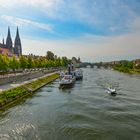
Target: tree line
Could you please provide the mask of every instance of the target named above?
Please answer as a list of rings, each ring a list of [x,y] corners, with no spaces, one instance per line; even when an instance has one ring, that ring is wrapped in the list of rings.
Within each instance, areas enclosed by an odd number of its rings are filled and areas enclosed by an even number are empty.
[[[2,72],[15,71],[20,69],[22,70],[26,69],[39,68],[46,68],[53,67],[66,66],[70,63],[71,59],[70,61],[67,57],[57,57],[53,52],[49,51],[48,51],[46,55],[47,56],[39,56],[29,55],[27,56],[23,55],[19,57],[15,57],[14,55],[11,57],[6,56],[8,55],[1,55],[0,53],[0,71]]]
[[[140,65],[136,66],[135,65],[132,61],[123,60],[125,61],[121,61],[113,67],[115,69],[113,70],[118,70],[118,71],[127,73],[136,72],[140,73]]]

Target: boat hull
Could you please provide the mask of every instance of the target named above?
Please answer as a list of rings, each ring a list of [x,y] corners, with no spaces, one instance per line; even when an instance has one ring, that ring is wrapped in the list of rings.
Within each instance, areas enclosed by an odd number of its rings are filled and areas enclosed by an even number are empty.
[[[112,89],[108,88],[107,91],[107,93],[112,95],[116,95],[117,93],[115,89]]]
[[[71,88],[74,86],[74,83],[66,84],[63,83],[59,85],[59,87],[60,89]]]
[[[69,88],[73,87],[74,84],[76,79],[74,79],[76,78],[71,76],[72,78],[68,80],[63,80],[63,78],[60,82],[59,88]]]
[[[79,78],[77,75],[76,80],[82,80],[83,78],[83,76],[79,76]]]

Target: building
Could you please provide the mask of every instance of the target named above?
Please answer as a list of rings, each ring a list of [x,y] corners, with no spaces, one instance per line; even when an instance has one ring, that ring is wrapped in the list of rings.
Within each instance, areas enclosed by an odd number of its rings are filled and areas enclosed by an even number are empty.
[[[10,29],[8,26],[8,32],[6,40],[6,44],[4,41],[4,37],[3,40],[3,41],[4,42],[0,43],[0,51],[1,49],[0,54],[7,54],[9,57],[12,53],[13,54],[19,57],[21,54],[22,56],[22,47],[20,38],[19,33],[18,27],[17,26],[16,38],[15,36],[15,41],[13,44],[10,31]],[[14,43],[14,47],[13,45]]]
[[[82,63],[79,57],[78,59],[74,57],[72,57],[72,62],[75,68],[76,67],[80,67]]]
[[[4,48],[0,48],[0,54],[10,56],[8,57],[12,57],[13,54],[11,53],[9,49]]]
[[[137,60],[133,60],[134,67],[135,66],[137,67],[140,66],[140,59],[135,59]]]

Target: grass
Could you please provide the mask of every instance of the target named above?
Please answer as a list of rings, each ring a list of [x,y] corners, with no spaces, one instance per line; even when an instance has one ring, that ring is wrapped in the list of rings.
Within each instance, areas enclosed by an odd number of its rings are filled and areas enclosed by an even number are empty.
[[[132,69],[125,67],[121,66],[123,67],[114,67],[114,70],[116,70],[120,72],[134,74],[139,74],[140,73],[140,69],[136,69],[132,68]]]
[[[25,85],[26,87],[27,88],[31,90],[35,90],[44,85],[45,84],[47,84],[55,79],[56,79],[60,76],[58,74],[55,74],[48,76],[37,80],[32,82]]]
[[[29,92],[33,92],[38,89],[42,87],[42,86],[47,84],[58,78],[60,76],[57,74],[52,74],[52,75],[42,78],[35,80],[37,81],[32,81],[32,82],[18,87],[14,88],[4,91],[0,92],[0,107],[1,107],[7,104],[8,103],[18,99],[18,97],[21,97],[28,94]]]
[[[0,95],[0,104],[4,102],[5,103],[9,101],[9,99],[13,99],[19,95],[23,94],[27,92],[27,90],[21,86],[19,87],[18,87],[5,91],[1,92]]]

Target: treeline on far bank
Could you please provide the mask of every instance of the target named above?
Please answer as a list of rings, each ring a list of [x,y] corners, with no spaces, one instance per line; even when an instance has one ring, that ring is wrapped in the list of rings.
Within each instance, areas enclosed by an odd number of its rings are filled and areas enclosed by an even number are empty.
[[[134,61],[129,61],[125,60],[127,61],[122,61],[117,64],[114,65],[113,68],[115,70],[126,73],[140,73],[140,65],[136,65],[136,64],[132,62]]]
[[[48,51],[46,55],[47,56],[39,56],[31,55],[25,56],[23,55],[19,57],[14,57],[16,56],[9,57],[6,55],[1,55],[0,53],[0,72],[3,73],[10,71],[14,72],[20,70],[30,69],[37,68],[46,68],[53,67],[66,66],[70,63],[71,59],[70,61],[67,57],[57,57],[53,52],[49,51]]]

